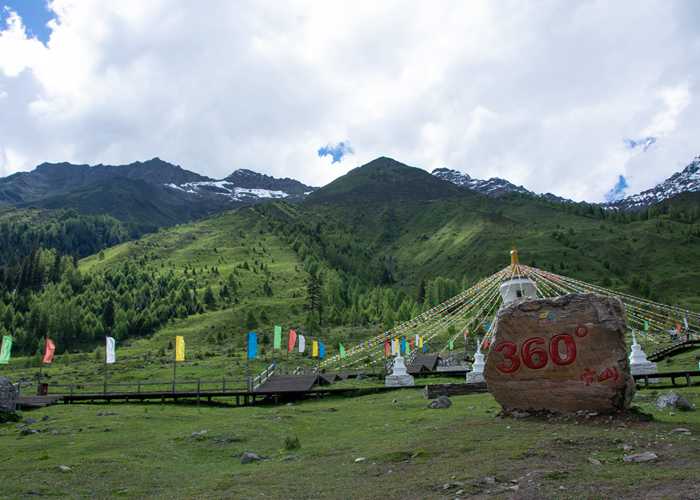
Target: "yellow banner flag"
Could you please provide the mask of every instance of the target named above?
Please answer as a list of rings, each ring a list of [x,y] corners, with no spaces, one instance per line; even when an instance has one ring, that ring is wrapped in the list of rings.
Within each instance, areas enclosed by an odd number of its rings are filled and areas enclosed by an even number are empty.
[[[424,339],[423,336],[420,336],[419,339],[419,343],[418,347],[421,348],[422,348],[424,343]]]
[[[313,339],[312,346],[312,357],[318,357],[319,355],[319,348],[318,341],[314,340]]]
[[[175,349],[175,361],[180,362],[185,360],[185,344],[184,337],[180,336],[176,336]]]

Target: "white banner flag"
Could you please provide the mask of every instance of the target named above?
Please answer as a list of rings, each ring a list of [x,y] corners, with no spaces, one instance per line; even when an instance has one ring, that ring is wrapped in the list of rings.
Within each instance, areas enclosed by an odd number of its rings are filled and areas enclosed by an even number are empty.
[[[114,364],[116,360],[116,349],[115,347],[116,343],[114,338],[110,337],[106,337],[106,364]]]
[[[300,353],[304,353],[305,349],[305,338],[303,335],[299,335],[298,342],[298,352]]]

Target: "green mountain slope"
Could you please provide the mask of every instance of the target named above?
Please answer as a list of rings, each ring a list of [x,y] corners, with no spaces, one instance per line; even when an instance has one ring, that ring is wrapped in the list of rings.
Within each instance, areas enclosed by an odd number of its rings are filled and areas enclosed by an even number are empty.
[[[465,191],[457,186],[451,183],[438,178],[421,169],[407,166],[390,158],[380,157],[360,167],[356,168],[322,188],[310,194],[306,203],[315,204],[320,203],[347,204],[360,203],[374,200],[387,202],[392,201],[437,199],[463,195]]]

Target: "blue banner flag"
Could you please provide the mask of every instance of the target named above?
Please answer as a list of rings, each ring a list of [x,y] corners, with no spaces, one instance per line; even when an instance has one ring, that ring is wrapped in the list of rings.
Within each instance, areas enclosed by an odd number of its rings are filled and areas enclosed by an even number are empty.
[[[319,358],[322,359],[325,357],[325,345],[321,342],[319,340]]]
[[[422,352],[424,353],[428,352],[428,343],[426,342],[423,343]]]
[[[400,343],[401,354],[406,354],[406,339],[405,337],[401,337],[401,345]]]
[[[247,359],[255,359],[257,355],[257,334],[254,332],[248,332],[248,340]]]

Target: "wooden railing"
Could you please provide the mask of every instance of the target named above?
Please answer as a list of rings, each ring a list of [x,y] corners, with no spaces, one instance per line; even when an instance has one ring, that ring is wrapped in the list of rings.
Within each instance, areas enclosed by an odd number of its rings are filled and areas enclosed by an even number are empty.
[[[251,392],[254,391],[264,384],[275,372],[276,364],[272,363],[264,370],[250,381],[249,389]]]
[[[190,380],[150,381],[122,382],[117,381],[97,382],[48,383],[49,394],[54,395],[101,394],[105,395],[115,393],[126,394],[161,393],[168,392],[172,393],[187,392],[219,392],[224,393],[232,391],[239,391],[247,389],[242,379],[229,379],[223,378],[214,380],[204,380],[200,379]]]

